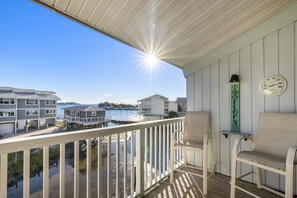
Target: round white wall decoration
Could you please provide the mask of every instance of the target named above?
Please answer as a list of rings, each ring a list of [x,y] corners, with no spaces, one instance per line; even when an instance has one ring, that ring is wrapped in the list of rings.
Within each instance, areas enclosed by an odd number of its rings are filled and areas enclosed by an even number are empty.
[[[280,95],[285,92],[285,91],[287,88],[287,82],[285,78],[279,75],[273,75],[266,77],[260,81],[259,88],[262,93],[263,94],[269,96],[276,96]]]

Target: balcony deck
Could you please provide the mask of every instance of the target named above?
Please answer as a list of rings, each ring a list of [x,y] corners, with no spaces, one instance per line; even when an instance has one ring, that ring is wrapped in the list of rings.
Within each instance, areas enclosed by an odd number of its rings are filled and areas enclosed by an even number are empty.
[[[169,179],[166,180],[157,187],[149,192],[149,193],[144,196],[147,198],[152,198],[156,197],[160,198],[171,198],[188,197],[192,198],[197,197],[197,198],[201,197],[216,198],[230,198],[230,187],[229,180],[230,182],[230,177],[219,174],[213,175],[208,181],[208,195],[204,196],[202,193],[202,178],[188,174],[178,172],[174,174],[174,184],[170,185]],[[261,197],[278,198],[280,197],[270,192],[263,189],[261,190],[257,188],[255,184],[250,183],[242,181],[237,182],[240,186],[244,186],[244,188],[256,194]],[[241,191],[236,190],[236,197],[242,197],[247,198],[251,196]]]

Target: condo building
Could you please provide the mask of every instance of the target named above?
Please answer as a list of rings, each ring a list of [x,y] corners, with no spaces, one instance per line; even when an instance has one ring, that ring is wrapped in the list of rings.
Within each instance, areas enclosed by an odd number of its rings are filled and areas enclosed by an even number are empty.
[[[155,94],[155,95],[138,100],[138,104],[140,111],[141,116],[142,114],[143,120],[143,121],[158,120],[162,119],[167,116],[170,111],[178,112],[177,103],[174,101],[169,101],[169,99],[168,98],[158,94]]]
[[[30,89],[23,89],[8,87],[0,87],[0,135],[21,132],[26,132],[30,129],[38,129],[47,127],[55,125],[56,119],[56,110],[57,100],[61,99],[55,95],[56,93],[52,91],[41,91]]]

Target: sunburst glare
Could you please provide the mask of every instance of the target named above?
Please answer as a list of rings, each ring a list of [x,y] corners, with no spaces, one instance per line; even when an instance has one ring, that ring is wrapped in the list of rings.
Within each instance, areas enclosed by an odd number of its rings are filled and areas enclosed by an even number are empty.
[[[142,56],[140,58],[140,62],[143,69],[147,72],[151,74],[155,72],[160,69],[160,61],[156,55],[152,53],[153,54],[142,54]]]

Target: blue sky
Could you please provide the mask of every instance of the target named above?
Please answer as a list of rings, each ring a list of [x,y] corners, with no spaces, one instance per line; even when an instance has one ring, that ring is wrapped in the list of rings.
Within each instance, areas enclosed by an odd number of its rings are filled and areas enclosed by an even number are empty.
[[[137,100],[157,93],[165,96],[172,100],[186,95],[186,82],[181,69],[175,67],[166,63],[161,62],[158,70],[152,73],[147,72],[141,60],[141,52],[54,13],[28,0],[1,0],[0,5],[0,72],[0,86],[7,86],[21,88],[31,88],[41,90],[48,90],[55,91],[62,99],[62,101],[72,101],[90,104],[107,101],[113,102],[136,103]]]

